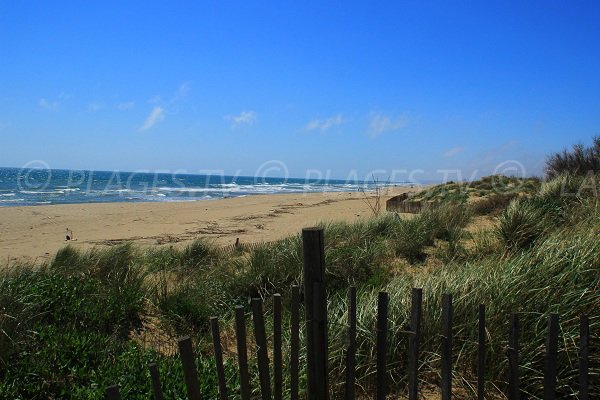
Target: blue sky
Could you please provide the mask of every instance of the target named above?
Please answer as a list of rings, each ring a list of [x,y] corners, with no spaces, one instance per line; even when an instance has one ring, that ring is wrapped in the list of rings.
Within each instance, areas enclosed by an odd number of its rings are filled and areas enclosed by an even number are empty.
[[[514,159],[530,174],[541,174],[545,155],[576,142],[588,143],[600,130],[600,2],[563,1],[502,1],[470,2],[441,1],[383,2],[110,2],[4,2],[0,16],[0,166],[18,167],[37,159],[54,168],[118,170],[155,170],[199,172],[213,170],[252,175],[272,159],[282,162],[293,177],[319,173],[337,178],[367,175],[376,170],[401,180],[416,169],[421,179],[439,179],[448,169],[459,169],[465,178],[501,170]]]

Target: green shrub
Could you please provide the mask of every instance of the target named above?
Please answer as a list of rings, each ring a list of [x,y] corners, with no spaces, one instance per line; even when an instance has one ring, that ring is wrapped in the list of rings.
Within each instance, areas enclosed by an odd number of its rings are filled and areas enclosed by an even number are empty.
[[[472,211],[476,215],[497,215],[508,206],[508,205],[517,195],[514,193],[495,193],[474,202],[471,206]]]
[[[265,297],[271,294],[278,293],[284,294],[290,291],[292,285],[300,282],[302,267],[302,243],[299,236],[294,236],[273,243],[260,245],[253,248],[250,253],[242,257],[231,260],[232,273],[228,275],[227,292],[232,298],[237,300],[258,297]]]
[[[443,202],[441,204],[428,208],[421,213],[418,218],[418,222],[426,226],[426,229],[430,231],[431,239],[437,239],[448,240],[455,231],[465,228],[471,220],[471,213],[467,205],[463,203],[449,202]]]
[[[421,261],[425,258],[425,247],[432,244],[432,235],[431,228],[427,224],[423,223],[423,218],[418,217],[403,219],[396,229],[396,234],[393,243],[394,251],[397,256],[405,256],[410,262]]]
[[[194,241],[185,247],[180,256],[180,261],[183,267],[190,268],[196,270],[205,268],[209,268],[214,265],[215,265],[219,258],[219,251],[213,242],[201,238]]]
[[[507,250],[525,249],[531,246],[545,231],[547,227],[547,217],[543,209],[537,204],[529,200],[513,200],[505,210],[500,215],[498,220],[499,224],[496,233]]]
[[[561,152],[555,153],[549,156],[546,160],[546,173],[548,177],[553,178],[562,174],[585,175],[591,172],[594,173],[600,172],[600,137],[594,137],[592,145],[587,147],[580,144],[574,145],[570,151],[565,149]]]
[[[209,318],[215,314],[211,305],[211,299],[201,287],[196,287],[192,285],[181,285],[162,299],[158,305],[163,317],[172,324],[172,326],[177,333],[188,334],[191,332],[208,332]]]

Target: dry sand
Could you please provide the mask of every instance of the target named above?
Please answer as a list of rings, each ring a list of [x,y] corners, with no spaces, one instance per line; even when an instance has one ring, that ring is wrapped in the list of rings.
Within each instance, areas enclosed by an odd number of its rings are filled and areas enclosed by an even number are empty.
[[[96,246],[107,246],[129,241],[142,245],[161,245],[187,242],[202,236],[213,238],[220,244],[233,244],[238,237],[243,242],[256,242],[276,240],[298,232],[303,228],[324,221],[353,221],[371,216],[372,212],[363,193],[312,193],[308,194],[289,194],[259,195],[208,201],[166,203],[108,203],[15,207],[0,207],[0,265],[5,265],[9,262],[25,260],[39,263],[50,258],[60,248],[66,245],[65,232],[67,227],[73,230],[76,241],[68,242],[79,248],[86,249]],[[387,190],[381,197],[385,210],[385,200],[396,194],[420,190],[396,186]],[[374,194],[369,194],[370,200],[374,204]]]

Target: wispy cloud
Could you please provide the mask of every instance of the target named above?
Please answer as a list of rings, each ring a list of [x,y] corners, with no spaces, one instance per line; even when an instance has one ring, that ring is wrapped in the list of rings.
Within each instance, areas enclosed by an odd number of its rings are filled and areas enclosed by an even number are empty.
[[[334,127],[342,124],[346,122],[341,114],[340,114],[324,119],[315,119],[311,121],[306,125],[305,129],[308,131],[320,130],[321,132],[325,132]]]
[[[445,157],[452,157],[464,151],[465,150],[464,147],[457,146],[447,150],[443,155]]]
[[[225,119],[231,122],[232,127],[237,127],[243,125],[251,125],[255,123],[257,119],[257,114],[253,111],[242,111],[239,115],[235,116],[225,116]]]
[[[403,114],[395,117],[389,116],[379,113],[371,113],[371,116],[368,131],[369,136],[374,138],[384,133],[389,132],[396,131],[406,127],[408,124],[408,116]]]
[[[132,109],[135,107],[135,102],[131,101],[127,102],[119,103],[117,105],[118,110],[124,111]]]
[[[157,94],[146,101],[154,106],[152,110],[139,130],[144,131],[149,130],[159,122],[165,119],[168,110],[171,115],[177,114],[174,110],[175,104],[188,94],[190,90],[190,82],[183,82],[178,88],[170,100],[167,101]],[[120,110],[128,110],[134,108],[135,104],[134,102],[124,102],[117,105]]]
[[[176,102],[186,96],[189,92],[191,88],[191,84],[188,80],[188,82],[183,82],[179,87],[173,96],[170,101],[170,103],[172,103]]]
[[[140,129],[140,131],[145,131],[151,128],[157,123],[162,120],[164,120],[165,116],[164,109],[158,106],[157,106],[152,109],[152,110],[146,119],[144,123]]]
[[[88,110],[92,112],[96,112],[100,110],[105,108],[105,104],[104,104],[100,102],[95,102],[93,103],[92,103],[88,106]]]
[[[51,111],[56,111],[59,109],[60,105],[61,104],[56,101],[50,101],[44,98],[41,98],[38,103],[41,108]]]

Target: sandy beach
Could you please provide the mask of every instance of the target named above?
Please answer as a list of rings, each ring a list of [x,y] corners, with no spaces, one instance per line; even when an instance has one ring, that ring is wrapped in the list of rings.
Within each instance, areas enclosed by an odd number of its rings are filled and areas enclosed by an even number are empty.
[[[0,207],[0,265],[22,260],[40,263],[52,257],[58,249],[66,245],[65,238],[66,228],[72,229],[76,240],[69,243],[79,248],[87,249],[96,246],[108,246],[130,241],[142,245],[180,245],[200,237],[209,237],[224,245],[234,243],[237,237],[243,242],[258,242],[275,240],[299,232],[302,228],[324,221],[352,221],[371,216],[372,212],[363,193],[351,192],[325,193],[258,195],[207,201],[132,203],[105,203],[15,207]],[[418,188],[394,187],[386,190],[381,197],[385,209],[385,200],[396,194],[419,190]],[[372,204],[375,195],[369,194]]]

